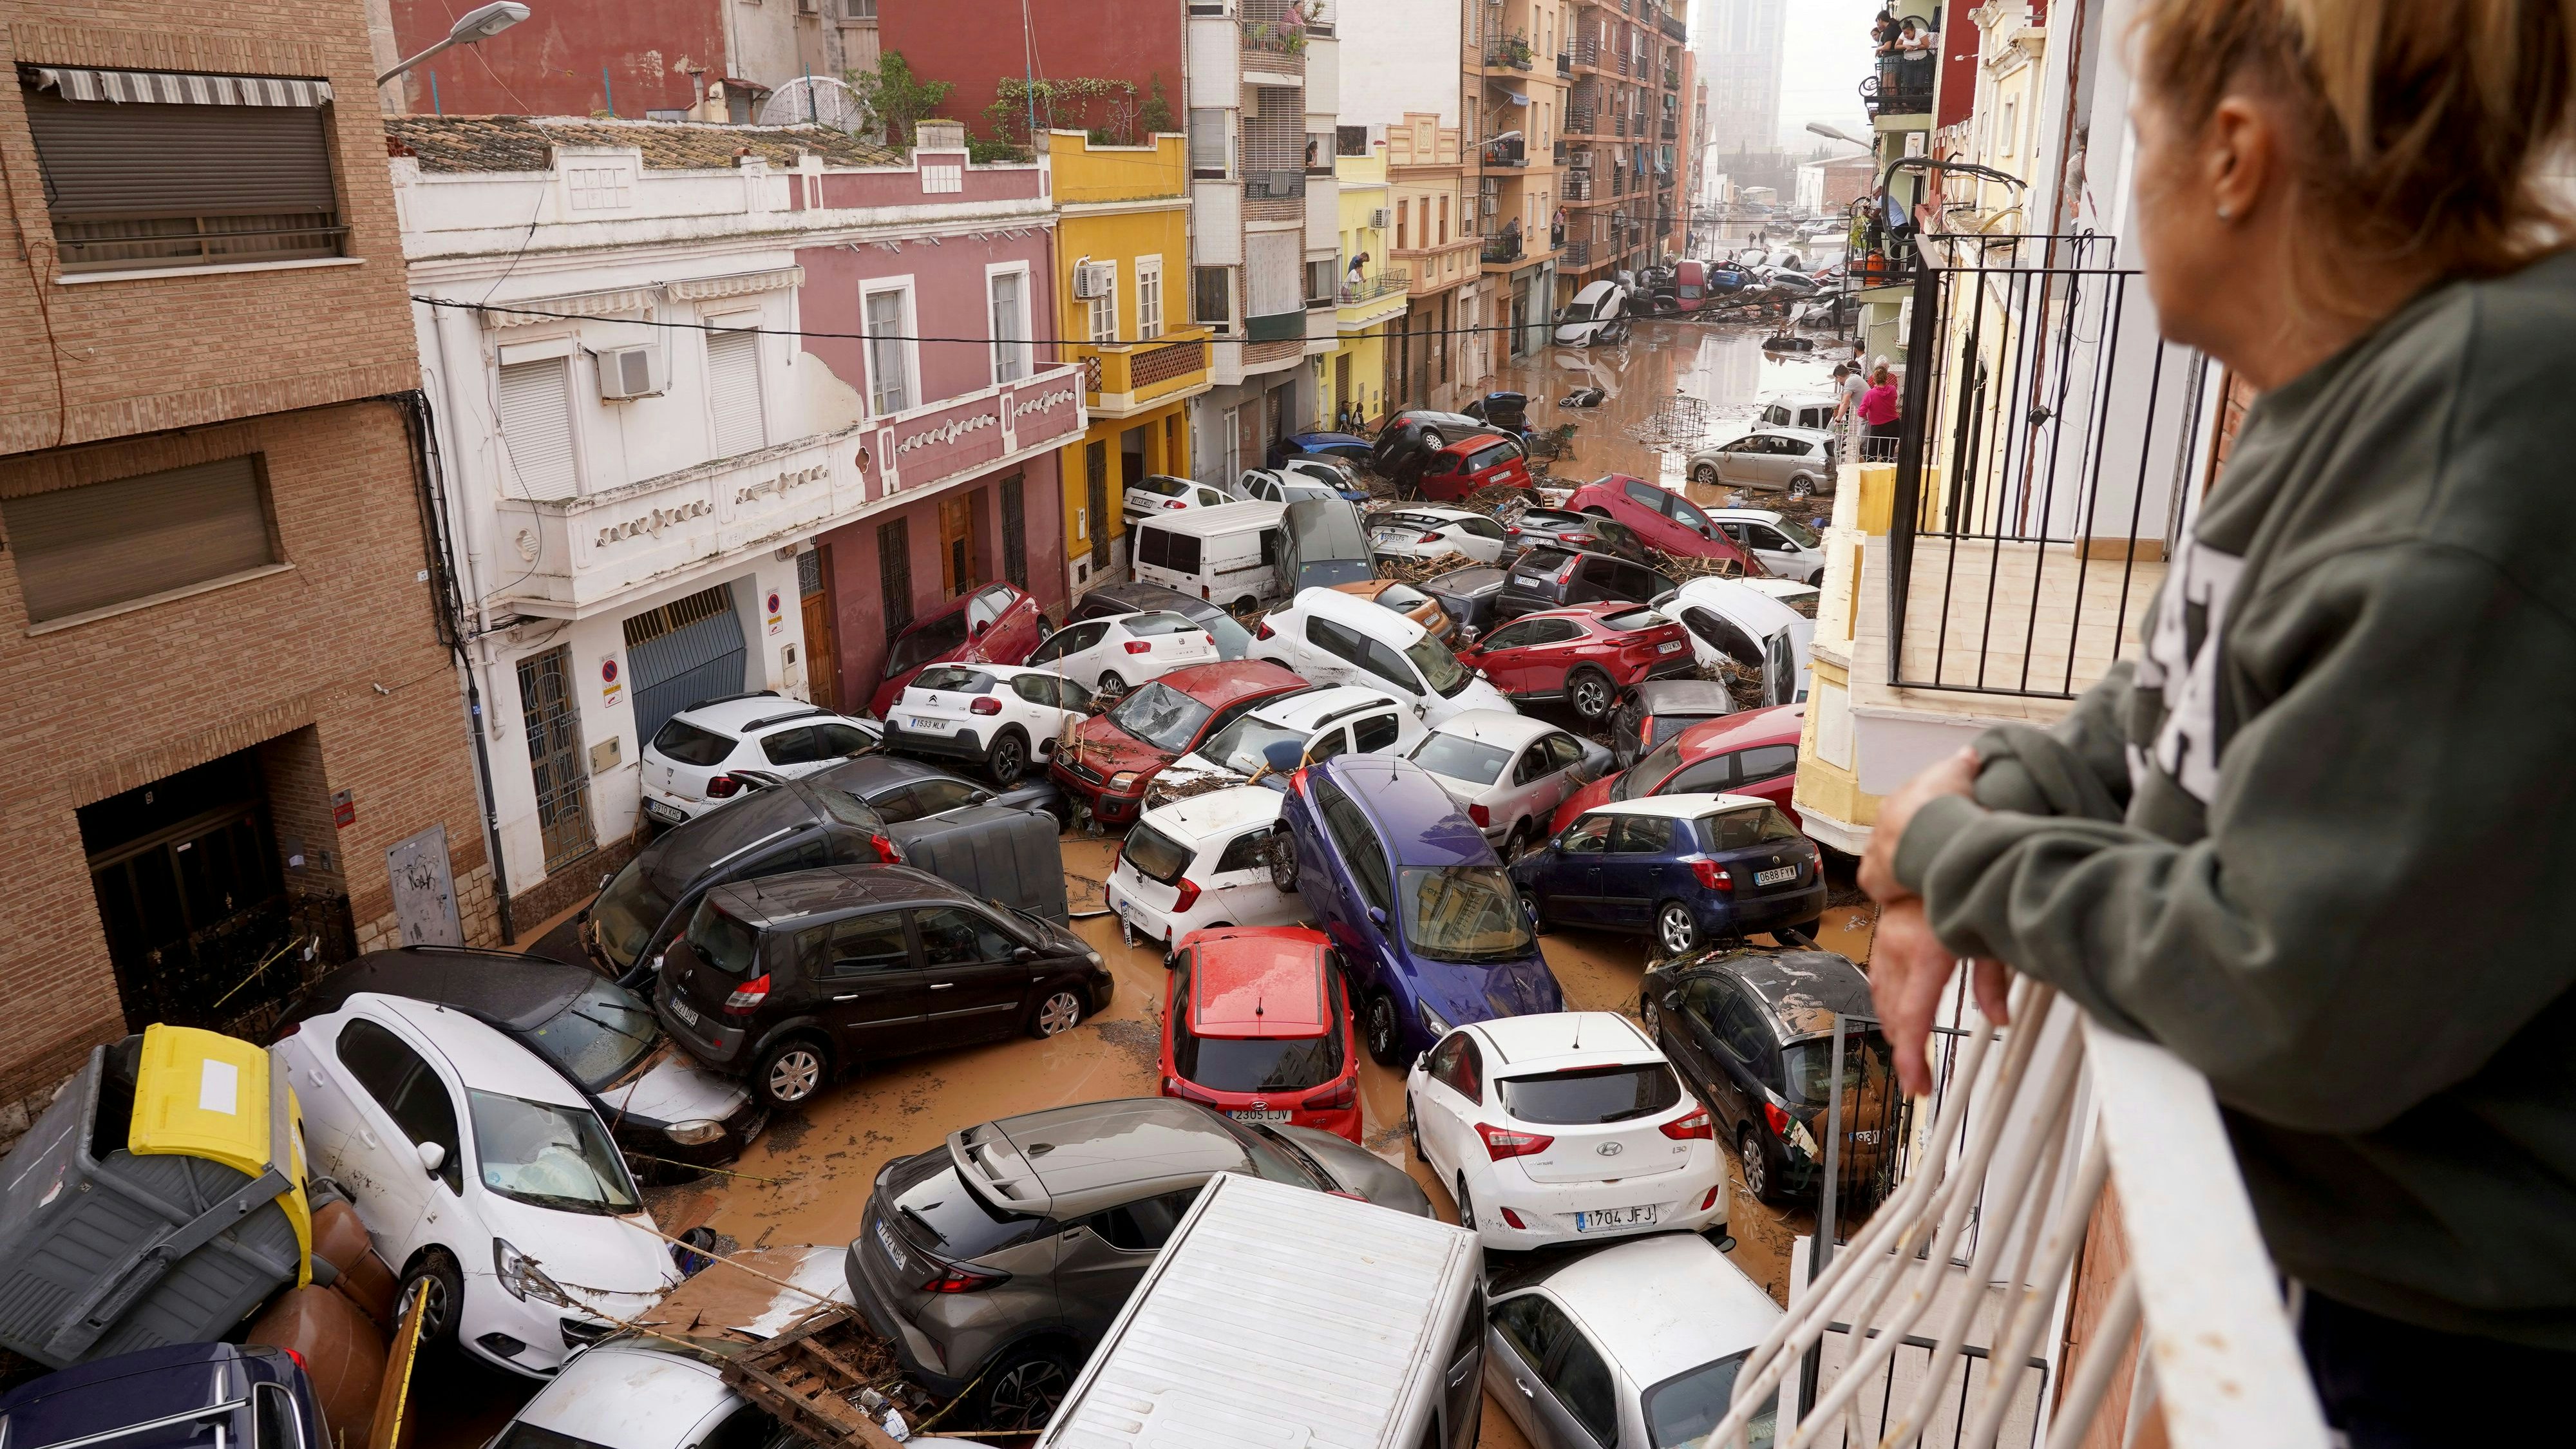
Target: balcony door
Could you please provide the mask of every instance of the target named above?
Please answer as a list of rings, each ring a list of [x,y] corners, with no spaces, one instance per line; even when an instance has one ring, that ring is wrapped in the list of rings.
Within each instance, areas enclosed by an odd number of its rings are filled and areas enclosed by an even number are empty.
[[[943,597],[956,597],[973,588],[978,581],[973,566],[973,503],[970,497],[961,495],[940,500],[938,508]]]

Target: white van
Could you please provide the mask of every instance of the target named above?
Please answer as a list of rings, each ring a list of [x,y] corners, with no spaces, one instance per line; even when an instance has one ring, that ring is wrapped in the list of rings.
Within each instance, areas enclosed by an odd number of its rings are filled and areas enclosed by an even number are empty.
[[[1132,570],[1137,581],[1165,586],[1230,609],[1247,609],[1280,591],[1276,575],[1281,519],[1288,505],[1278,502],[1242,501],[1151,516],[1130,525]]]
[[[1473,1231],[1363,1202],[1224,1172],[1208,1182],[1090,1358],[1037,1442],[1038,1449],[1144,1449],[1150,1446],[1300,1446],[1306,1449],[1469,1449],[1477,1441],[1483,1397],[1484,1324],[1481,1251]]]

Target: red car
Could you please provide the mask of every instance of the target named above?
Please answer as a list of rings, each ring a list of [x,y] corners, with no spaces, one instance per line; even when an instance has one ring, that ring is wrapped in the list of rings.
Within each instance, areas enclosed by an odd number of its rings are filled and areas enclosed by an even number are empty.
[[[1700,507],[1673,491],[1629,475],[1613,473],[1575,490],[1565,507],[1627,525],[1647,546],[1678,557],[1735,560],[1750,577],[1767,572],[1755,556],[1732,541]]]
[[[1449,501],[1463,498],[1481,489],[1495,486],[1532,487],[1525,451],[1519,443],[1492,433],[1479,433],[1445,445],[1426,460],[1419,476],[1418,491],[1424,499]]]
[[[1358,1039],[1327,937],[1312,929],[1215,927],[1194,932],[1179,941],[1173,960],[1160,1053],[1161,1094],[1200,1103],[1244,1121],[1318,1129],[1361,1143]]]
[[[1532,613],[1495,628],[1459,656],[1461,663],[1480,670],[1516,703],[1565,699],[1586,723],[1604,718],[1627,692],[1648,678],[1695,675],[1698,665],[1684,628],[1642,604],[1603,601]]]
[[[983,586],[908,625],[895,635],[870,698],[869,712],[883,720],[912,678],[930,664],[973,661],[1009,665],[1022,664],[1049,631],[1035,598],[1007,582]]]
[[[1623,772],[1591,783],[1559,807],[1550,829],[1561,832],[1586,810],[1605,803],[1648,796],[1710,792],[1756,797],[1777,805],[1795,825],[1799,818],[1791,804],[1805,704],[1786,704],[1727,716],[1696,725],[1651,750]]]
[[[1123,825],[1137,819],[1148,783],[1159,771],[1261,701],[1311,687],[1307,680],[1274,663],[1250,659],[1184,666],[1137,687],[1109,711],[1082,721],[1070,742],[1058,748],[1049,761],[1049,775],[1060,787],[1087,803],[1095,819],[1106,825]]]

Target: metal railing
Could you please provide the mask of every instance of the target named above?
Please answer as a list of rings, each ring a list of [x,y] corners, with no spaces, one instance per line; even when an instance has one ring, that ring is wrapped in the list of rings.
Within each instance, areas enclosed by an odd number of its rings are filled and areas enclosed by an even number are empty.
[[[1527,72],[1534,69],[1535,54],[1525,34],[1517,34],[1507,37],[1489,38],[1483,49],[1483,61],[1488,66],[1501,66]]]
[[[1409,290],[1412,276],[1408,271],[1389,269],[1355,283],[1345,280],[1339,289],[1338,301],[1345,305],[1360,303],[1379,297]]]
[[[1487,263],[1502,263],[1519,260],[1523,254],[1522,240],[1518,232],[1508,235],[1486,239],[1480,251],[1480,261]]]
[[[1489,166],[1524,167],[1528,164],[1524,140],[1518,137],[1488,142],[1481,148],[1485,164]]]

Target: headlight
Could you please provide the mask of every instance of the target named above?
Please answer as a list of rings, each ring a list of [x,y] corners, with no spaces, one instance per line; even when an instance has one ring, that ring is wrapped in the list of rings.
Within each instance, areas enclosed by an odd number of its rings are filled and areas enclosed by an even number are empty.
[[[563,1304],[568,1301],[562,1289],[529,1259],[505,1240],[496,1237],[493,1241],[495,1273],[499,1282],[514,1298],[524,1301],[533,1296],[550,1303]]]
[[[1140,772],[1132,771],[1123,771],[1115,774],[1107,781],[1106,789],[1114,793],[1123,793],[1135,787],[1140,777]]]
[[[1451,1023],[1434,1010],[1426,1001],[1418,1004],[1418,1016],[1425,1029],[1435,1038],[1445,1037],[1453,1028]]]
[[[714,1142],[722,1137],[725,1129],[720,1122],[709,1120],[695,1120],[671,1124],[664,1129],[666,1135],[675,1143],[692,1146]]]
[[[1095,950],[1086,952],[1086,960],[1094,970],[1102,969],[1104,965],[1104,959],[1101,953]]]

